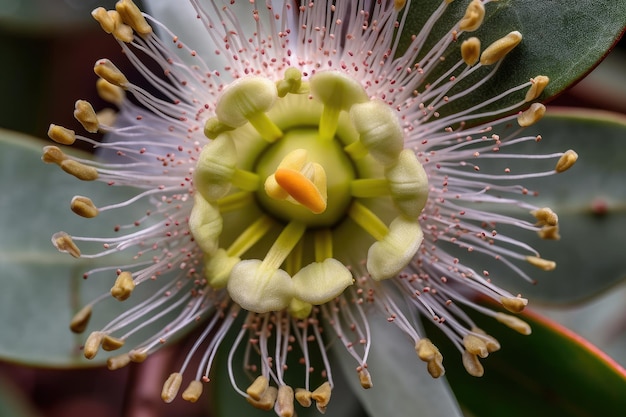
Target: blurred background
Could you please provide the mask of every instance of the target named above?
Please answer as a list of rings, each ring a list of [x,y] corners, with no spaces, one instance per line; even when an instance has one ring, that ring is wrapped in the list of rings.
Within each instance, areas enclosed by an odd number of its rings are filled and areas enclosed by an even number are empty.
[[[132,70],[121,55],[119,46],[112,38],[101,31],[99,25],[89,17],[90,10],[98,6],[113,7],[115,0],[0,0],[0,128],[21,132],[45,140],[48,126],[51,122],[73,129],[82,130],[72,115],[74,103],[78,98],[89,100],[97,110],[107,106],[96,94],[93,62],[103,57],[111,58],[126,74]],[[73,370],[36,369],[0,361],[0,391],[15,402],[13,410],[21,410],[20,416],[70,417],[87,415],[91,417],[116,416],[122,408],[128,416],[195,416],[206,415],[208,396],[204,396],[201,403],[193,405],[181,401],[177,407],[164,407],[159,399],[153,396],[154,389],[159,393],[163,375],[168,373],[170,358],[187,347],[174,346],[150,359],[151,364],[140,368],[132,367],[113,372],[101,368]],[[551,103],[551,105],[600,109],[626,114],[626,48],[623,40],[600,66],[581,82]],[[0,403],[0,416],[10,416],[14,413]],[[131,401],[126,388],[133,386]]]

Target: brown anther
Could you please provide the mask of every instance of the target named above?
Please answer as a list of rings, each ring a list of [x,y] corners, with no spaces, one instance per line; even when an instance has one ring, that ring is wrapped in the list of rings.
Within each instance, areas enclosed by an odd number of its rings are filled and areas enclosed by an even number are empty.
[[[394,0],[394,9],[395,11],[399,11],[403,8],[404,8],[406,4],[406,0]]]
[[[561,157],[557,163],[555,169],[556,172],[559,173],[563,172],[569,169],[574,165],[578,158],[578,156],[576,152],[572,150],[567,150]]]
[[[482,65],[491,65],[501,60],[522,41],[522,37],[521,33],[517,31],[512,31],[504,37],[497,40],[486,48],[481,55],[480,61]]]
[[[526,335],[531,335],[531,329],[529,325],[525,322],[517,317],[503,313],[499,312],[495,316],[496,320],[506,325],[521,334]]]
[[[128,80],[124,75],[110,60],[106,59],[101,59],[96,62],[94,68],[94,72],[100,77],[104,79],[110,83],[121,88],[125,89],[129,84]]]
[[[311,392],[303,388],[296,388],[295,393],[295,398],[298,403],[303,407],[309,407],[312,405]]]
[[[144,362],[147,358],[148,356],[148,352],[141,350],[131,350],[128,354],[131,361],[135,363],[140,363]]]
[[[480,57],[480,52],[481,44],[479,39],[475,37],[472,37],[462,42],[461,47],[461,54],[462,58],[467,65],[471,66],[477,63]]]
[[[131,272],[123,271],[117,278],[114,285],[111,289],[111,295],[119,301],[123,301],[129,298],[131,294],[135,287],[135,283],[132,276]]]
[[[92,106],[88,101],[84,100],[77,100],[75,103],[74,117],[78,120],[86,131],[92,133],[96,133],[98,130],[98,120],[95,112]]]
[[[167,403],[171,403],[175,398],[181,386],[182,382],[182,374],[176,372],[171,374],[165,382],[162,389],[161,396],[162,400]]]
[[[117,117],[117,112],[110,108],[104,108],[96,113],[99,125],[100,125],[99,129],[102,133],[108,131],[108,126],[112,126],[115,124]]]
[[[76,141],[76,136],[74,131],[58,125],[50,124],[49,128],[47,133],[49,138],[56,142],[60,144],[67,145],[71,145]]]
[[[91,12],[92,17],[99,23],[103,31],[109,34],[115,30],[116,23],[114,19],[110,15],[104,7],[98,7]]]
[[[463,344],[465,348],[469,353],[480,356],[482,358],[487,358],[489,351],[485,342],[483,338],[471,333],[467,333],[463,338]]]
[[[96,355],[101,345],[102,341],[104,337],[104,333],[97,331],[93,331],[88,337],[85,343],[83,350],[84,357],[88,359],[93,359]]]
[[[465,350],[462,355],[462,362],[467,372],[471,375],[475,377],[482,377],[484,374],[484,369],[478,358],[476,354],[473,354]]]
[[[246,399],[250,404],[256,408],[266,411],[272,410],[275,404],[278,393],[278,389],[276,387],[270,386],[265,391],[259,400],[255,400],[250,397],[246,397]]]
[[[73,241],[70,235],[64,232],[56,232],[52,237],[52,242],[55,247],[61,252],[65,253],[69,253],[72,257],[79,258],[81,255],[81,251]]]
[[[115,7],[117,11],[121,16],[124,22],[141,35],[148,35],[152,33],[152,29],[142,14],[139,8],[130,0],[121,0],[117,2]]]
[[[419,358],[423,361],[428,362],[434,359],[436,355],[439,351],[437,347],[427,338],[422,338],[416,343],[415,348],[417,354]]]
[[[42,161],[46,163],[54,163],[60,165],[63,161],[67,159],[67,156],[56,146],[45,146],[43,149]]]
[[[497,339],[496,339],[492,336],[488,335],[486,332],[479,328],[475,327],[470,330],[473,332],[482,335],[483,340],[485,343],[487,347],[489,353],[492,353],[496,351],[500,350],[501,346]]]
[[[555,269],[557,264],[553,261],[548,260],[535,256],[526,256],[526,261],[532,265],[536,267],[545,271],[551,271]]]
[[[269,380],[264,376],[260,374],[247,389],[246,392],[253,400],[259,401],[263,395],[264,392],[268,389],[269,385]]]
[[[76,333],[80,333],[84,332],[90,320],[92,313],[92,306],[89,304],[85,306],[75,314],[70,322],[70,328],[72,332]]]
[[[107,359],[107,368],[110,370],[116,370],[124,367],[128,365],[131,361],[129,355],[126,353],[124,353]]]
[[[329,402],[331,397],[331,387],[328,381],[321,385],[311,393],[311,398],[316,402],[316,406],[321,413],[324,413]]]
[[[111,83],[103,78],[99,78],[96,83],[96,86],[98,94],[102,99],[110,103],[117,105],[119,108],[122,104],[125,99],[125,94],[124,89],[116,85]]]
[[[558,216],[553,210],[548,207],[544,207],[531,211],[531,215],[532,215],[538,220],[537,225],[540,226],[546,225],[551,226],[556,226],[558,223]]]
[[[291,386],[283,385],[278,388],[278,391],[275,410],[278,416],[283,417],[294,417],[294,392]]]
[[[546,76],[540,75],[535,77],[531,80],[532,84],[528,91],[525,97],[525,102],[529,102],[539,97],[549,82],[549,78]]]
[[[441,353],[437,352],[437,353],[433,359],[427,362],[427,370],[433,379],[439,378],[445,374],[445,369],[443,366],[443,357]]]
[[[371,376],[368,370],[364,368],[361,368],[358,372],[359,377],[359,381],[363,389],[369,389],[373,387],[373,383],[371,377]]]
[[[108,351],[113,351],[123,347],[123,346],[125,342],[123,339],[114,337],[109,335],[105,335],[103,338],[101,343],[103,350]]]
[[[83,181],[93,181],[97,179],[99,175],[97,169],[93,167],[83,164],[75,160],[69,159],[65,159],[59,164],[61,168],[67,173]]]
[[[485,15],[485,8],[481,0],[474,0],[467,6],[466,12],[464,16],[459,23],[459,29],[470,32],[474,31],[478,29],[482,23]]]
[[[537,232],[540,238],[546,240],[559,240],[561,236],[560,237],[559,230],[559,226],[549,226],[547,225],[543,227]]]
[[[71,210],[76,214],[82,217],[88,218],[92,218],[96,217],[99,213],[98,208],[93,204],[92,200],[87,197],[81,196],[76,196],[72,198],[70,205]]]
[[[522,112],[518,115],[517,120],[519,126],[523,127],[527,127],[532,125],[542,119],[546,112],[546,108],[543,104],[539,103],[533,103],[528,109]]]
[[[182,394],[182,398],[187,401],[194,403],[199,399],[202,394],[203,390],[203,383],[199,380],[192,380]]]
[[[134,33],[132,27],[124,23],[119,23],[113,32],[113,36],[118,40],[125,43],[131,43],[134,39]]]
[[[500,301],[503,307],[509,311],[514,313],[518,313],[522,312],[527,305],[528,304],[528,300],[524,298],[520,297],[500,297]]]

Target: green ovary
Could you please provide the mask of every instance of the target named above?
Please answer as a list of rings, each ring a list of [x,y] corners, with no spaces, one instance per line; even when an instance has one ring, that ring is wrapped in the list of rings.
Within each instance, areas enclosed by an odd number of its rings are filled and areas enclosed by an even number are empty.
[[[217,104],[216,117],[207,121],[205,133],[212,140],[201,152],[194,175],[194,182],[197,192],[189,223],[192,234],[205,254],[207,283],[214,288],[226,288],[233,300],[244,308],[258,313],[286,309],[295,317],[304,318],[311,312],[311,306],[333,300],[354,282],[346,263],[367,259],[367,270],[375,280],[391,278],[408,264],[421,244],[422,235],[417,218],[428,196],[426,175],[412,152],[402,151],[402,129],[393,110],[380,101],[370,99],[356,81],[338,72],[326,71],[301,82],[296,69],[290,68],[285,79],[274,83],[260,77],[245,78],[230,84]],[[411,232],[407,237],[400,229]]]

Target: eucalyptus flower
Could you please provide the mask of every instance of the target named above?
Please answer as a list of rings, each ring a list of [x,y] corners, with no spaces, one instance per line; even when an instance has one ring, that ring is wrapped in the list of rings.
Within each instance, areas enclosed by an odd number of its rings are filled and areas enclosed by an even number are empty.
[[[502,263],[523,280],[533,281],[519,266],[524,263],[551,271],[556,264],[507,232],[514,228],[558,240],[558,217],[550,208],[534,206],[522,180],[561,173],[573,165],[577,157],[573,150],[555,154],[519,154],[516,145],[541,141],[541,136],[524,136],[521,129],[541,119],[546,108],[536,101],[549,81],[547,76],[529,73],[529,80],[476,105],[462,106],[463,100],[491,79],[508,53],[524,40],[514,29],[486,47],[472,35],[480,26],[491,1],[471,0],[464,16],[439,39],[432,39],[431,32],[448,10],[444,0],[417,34],[403,34],[409,7],[419,7],[418,1],[289,1],[243,2],[244,13],[233,13],[231,2],[190,0],[216,56],[200,56],[155,18],[141,12],[131,0],[118,1],[115,10],[95,9],[92,14],[106,32],[113,35],[143,80],[131,81],[109,59],[99,59],[94,66],[99,94],[120,110],[96,113],[89,102],[77,100],[74,114],[88,133],[106,132],[104,143],[53,124],[48,135],[62,146],[81,141],[112,155],[101,161],[77,158],[54,146],[45,146],[43,159],[81,180],[134,187],[136,194],[126,201],[107,201],[107,195],[75,196],[70,209],[82,217],[97,218],[100,213],[138,205],[145,214],[138,218],[120,218],[111,236],[85,236],[58,231],[51,240],[58,249],[80,259],[109,258],[105,266],[84,272],[85,279],[112,279],[112,289],[77,312],[69,327],[83,333],[97,304],[121,301],[132,305],[103,328],[91,332],[84,343],[84,357],[122,348],[128,338],[155,320],[169,318],[162,330],[106,362],[111,370],[143,360],[170,339],[195,326],[203,328],[192,348],[164,384],[161,398],[170,403],[180,392],[187,401],[196,401],[209,381],[218,349],[225,351],[232,388],[257,408],[275,411],[279,416],[295,416],[294,404],[326,411],[334,384],[328,345],[342,345],[354,360],[355,376],[364,388],[371,388],[377,378],[367,370],[370,347],[378,342],[370,333],[370,320],[384,320],[407,335],[397,343],[410,343],[433,378],[444,375],[443,356],[420,328],[420,319],[432,320],[457,348],[468,374],[482,376],[482,359],[501,348],[497,340],[477,327],[465,311],[470,308],[528,335],[532,329],[514,314],[523,310],[528,300],[496,285],[488,273],[491,264]],[[545,160],[544,172],[513,172],[505,165],[512,159]],[[149,297],[134,302],[136,286],[158,286]],[[505,167],[499,172],[480,169],[496,159]],[[233,370],[242,366],[250,378],[240,381]],[[502,308],[487,308],[477,299],[488,299]],[[449,111],[451,103],[460,104],[461,111]],[[244,363],[236,362],[237,352],[243,352]],[[516,97],[513,106],[499,103]],[[200,365],[189,370],[192,358]]]

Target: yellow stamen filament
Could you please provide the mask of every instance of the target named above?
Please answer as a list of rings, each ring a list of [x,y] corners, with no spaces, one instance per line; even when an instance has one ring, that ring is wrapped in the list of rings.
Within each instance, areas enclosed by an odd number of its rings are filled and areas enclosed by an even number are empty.
[[[572,150],[568,150],[562,155],[556,165],[555,170],[558,174],[568,170],[574,165],[578,158],[578,154]]]
[[[77,333],[82,333],[86,328],[90,320],[92,313],[92,305],[86,305],[80,310],[75,314],[70,322],[70,328],[72,332]]]
[[[276,404],[276,412],[278,416],[283,417],[293,417],[295,413],[294,412],[294,392],[291,387],[286,385],[281,385],[278,389]]]
[[[274,175],[277,183],[296,201],[307,208],[315,214],[319,214],[325,211],[327,206],[326,198],[320,192],[317,186],[300,172],[289,169],[278,169]]]
[[[161,396],[162,400],[167,403],[171,403],[175,398],[182,384],[182,374],[175,372],[170,375],[164,384],[162,389]]]
[[[115,370],[122,368],[128,365],[131,361],[130,357],[127,353],[119,355],[108,358],[106,364],[107,364],[107,368],[112,371]]]
[[[373,383],[370,374],[368,370],[364,368],[361,368],[358,372],[359,377],[359,381],[363,389],[369,389],[373,387]]]
[[[525,102],[529,102],[539,97],[549,82],[549,78],[546,76],[540,75],[535,77],[531,80],[532,84],[528,91],[525,97]]]
[[[70,206],[72,211],[82,217],[88,218],[92,218],[96,217],[99,213],[99,211],[92,201],[92,200],[87,197],[81,196],[75,196],[71,201]]]
[[[101,59],[96,62],[94,68],[94,72],[100,77],[104,79],[110,83],[121,88],[125,89],[129,85],[129,81],[124,75],[110,60],[106,59]]]
[[[529,108],[518,115],[517,120],[519,126],[523,127],[527,127],[532,125],[542,119],[546,111],[546,107],[540,103],[533,103]]]
[[[123,301],[129,298],[131,294],[135,287],[134,281],[130,272],[124,271],[117,278],[114,285],[111,289],[111,295],[118,300]]]
[[[298,403],[303,407],[307,408],[311,406],[312,404],[311,392],[303,388],[296,388],[295,393],[295,398]]]
[[[517,317],[502,313],[496,313],[495,317],[497,321],[504,324],[510,328],[516,331],[521,334],[526,335],[531,335],[531,329],[529,325],[525,322]]]
[[[321,229],[323,230],[316,231],[314,235],[314,243],[315,261],[320,262],[333,257],[333,249],[332,232],[328,229]]]
[[[478,359],[478,356],[467,351],[464,351],[462,355],[462,362],[467,372],[471,375],[475,377],[482,377],[484,374],[484,369],[482,365]]]
[[[461,56],[464,61],[468,66],[472,66],[477,63],[480,57],[480,52],[481,44],[479,39],[475,37],[472,37],[462,42],[461,47]]]
[[[481,0],[474,0],[467,6],[466,12],[464,16],[459,23],[459,30],[471,32],[477,30],[483,22],[485,14],[485,8]]]
[[[57,249],[61,252],[68,253],[72,256],[76,258],[80,257],[81,253],[79,249],[68,234],[64,232],[59,232],[54,234],[52,238],[52,242]]]
[[[246,392],[253,400],[259,401],[269,386],[269,381],[266,376],[260,375],[253,382],[247,389]]]
[[[351,187],[350,191],[352,196],[358,198],[369,198],[385,196],[390,194],[389,182],[384,178],[359,178],[361,179],[356,179],[351,182]]]
[[[130,0],[121,0],[116,3],[116,9],[124,22],[141,35],[148,35],[152,33],[152,29],[142,14],[139,8]]]
[[[504,37],[497,40],[486,48],[481,55],[480,62],[483,65],[491,65],[501,60],[521,42],[522,38],[521,32],[513,31],[508,34]]]
[[[302,320],[307,318],[311,313],[313,306],[312,304],[293,298],[290,303],[288,307],[288,311],[291,316],[297,319],[301,319]]]
[[[389,233],[389,228],[370,210],[362,204],[358,202],[354,202],[351,206],[348,213],[351,219],[355,221],[357,224],[378,241],[383,240],[385,236]]]
[[[322,413],[324,413],[329,402],[331,397],[331,387],[328,381],[321,385],[311,393],[311,398],[316,402],[316,406],[318,410]]]
[[[102,340],[101,345],[104,351],[113,351],[123,347],[123,346],[125,342],[123,339],[117,338],[114,337],[109,335],[105,335]]]
[[[84,346],[83,351],[84,357],[88,359],[93,359],[96,355],[99,349],[101,344],[104,337],[104,333],[97,331],[90,333],[87,339]]]
[[[116,85],[111,83],[103,78],[99,78],[96,83],[97,92],[100,97],[104,100],[110,103],[117,105],[118,107],[121,106],[125,99],[125,94],[124,89]]]
[[[56,142],[60,144],[67,145],[71,145],[76,141],[76,136],[74,131],[58,125],[50,124],[48,131],[48,137]]]
[[[556,267],[556,262],[548,260],[535,256],[527,256],[526,259],[527,262],[536,267],[545,271],[550,271],[555,269]]]
[[[275,404],[278,393],[278,389],[272,386],[267,388],[259,400],[255,400],[250,397],[246,397],[247,401],[256,408],[266,411],[272,410]]]
[[[500,300],[501,304],[509,311],[514,313],[518,313],[522,312],[527,305],[528,304],[528,300],[524,298],[518,297],[501,297]]]
[[[92,106],[88,101],[82,100],[77,100],[75,103],[74,117],[80,122],[83,127],[87,132],[94,133],[98,132],[99,125],[97,117],[95,112]]]
[[[182,398],[187,401],[194,403],[199,399],[202,394],[203,390],[203,386],[202,382],[198,380],[193,380],[195,381],[191,381],[187,388],[186,388],[182,394]]]
[[[485,342],[482,338],[473,334],[469,333],[463,337],[463,344],[466,350],[473,355],[477,355],[482,358],[487,358],[489,351]]]

